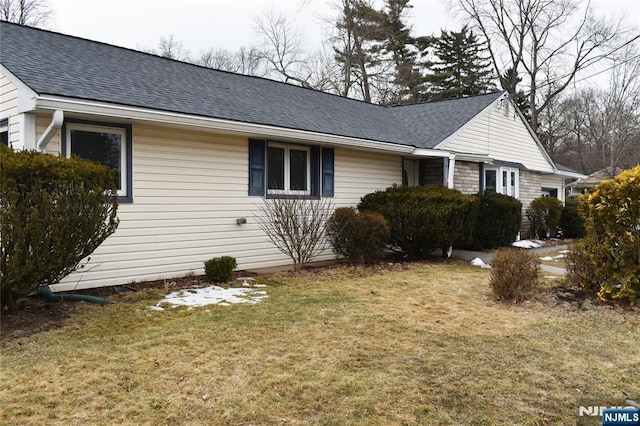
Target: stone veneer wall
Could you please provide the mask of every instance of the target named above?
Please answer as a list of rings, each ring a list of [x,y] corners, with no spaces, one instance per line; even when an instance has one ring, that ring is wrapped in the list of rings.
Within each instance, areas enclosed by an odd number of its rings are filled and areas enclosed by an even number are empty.
[[[479,193],[480,189],[479,163],[456,161],[455,165],[454,182],[454,188],[465,194],[475,195]]]
[[[529,222],[526,215],[526,211],[532,200],[541,196],[541,178],[540,174],[523,170],[520,170],[519,177],[519,199],[522,204],[522,218],[521,233],[523,238],[529,237],[528,233],[529,231]]]
[[[529,223],[526,215],[526,211],[533,199],[541,196],[541,177],[539,173],[521,170],[519,174],[519,199],[522,204],[522,218],[521,233],[523,238],[528,237]],[[478,194],[480,190],[479,163],[474,163],[457,161],[454,178],[454,188],[466,194]]]

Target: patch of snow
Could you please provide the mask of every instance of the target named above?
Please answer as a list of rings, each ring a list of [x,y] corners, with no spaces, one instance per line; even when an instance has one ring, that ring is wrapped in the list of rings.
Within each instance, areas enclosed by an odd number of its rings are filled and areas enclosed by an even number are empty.
[[[476,266],[485,269],[489,269],[492,267],[484,262],[483,260],[478,257],[476,257],[471,261],[471,265],[474,266]]]
[[[515,247],[527,249],[536,248],[542,247],[543,243],[541,241],[535,240],[521,240],[512,243],[512,246]]]
[[[554,259],[553,257],[549,256],[544,256],[539,258],[541,259],[539,260],[546,261],[553,261]]]
[[[165,298],[150,308],[154,310],[164,310],[163,305],[186,306],[190,309],[198,307],[216,304],[222,306],[227,306],[238,303],[248,303],[253,304],[258,303],[263,300],[268,296],[266,291],[255,290],[254,288],[224,288],[216,286],[212,286],[202,288],[186,289],[173,292],[165,296]]]

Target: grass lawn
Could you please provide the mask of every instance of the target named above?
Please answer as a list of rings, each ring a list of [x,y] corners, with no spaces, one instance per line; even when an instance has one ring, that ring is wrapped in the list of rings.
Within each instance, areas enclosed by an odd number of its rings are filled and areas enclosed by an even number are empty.
[[[562,249],[551,252],[548,252],[540,255],[540,257],[542,264],[559,267],[566,268],[566,259],[569,249]]]
[[[74,314],[65,327],[17,339],[4,339],[1,352],[0,424],[240,424],[247,425],[318,424],[323,425],[396,424],[492,425],[497,424],[573,424],[586,419],[577,417],[579,405],[624,403],[623,389],[640,400],[640,314],[587,301],[581,309],[566,303],[557,304],[550,291],[531,303],[512,305],[493,302],[488,285],[488,271],[466,265],[424,264],[379,268],[333,267],[294,276],[278,275],[266,278],[268,297],[260,303],[158,311],[150,309],[167,292],[152,290],[114,297],[119,303],[103,307],[88,304]],[[600,424],[595,417],[585,424]]]

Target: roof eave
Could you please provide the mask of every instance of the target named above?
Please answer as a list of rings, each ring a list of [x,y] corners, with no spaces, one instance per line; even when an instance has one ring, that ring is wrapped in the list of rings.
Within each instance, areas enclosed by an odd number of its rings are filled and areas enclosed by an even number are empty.
[[[233,134],[241,134],[254,137],[295,139],[318,143],[377,151],[381,151],[402,154],[408,154],[413,152],[415,148],[408,145],[321,133],[312,131],[279,127],[275,126],[207,117],[108,103],[47,95],[42,95],[34,98],[32,106],[34,110],[62,110],[66,113],[70,113],[130,120],[137,120],[166,125],[187,126]]]

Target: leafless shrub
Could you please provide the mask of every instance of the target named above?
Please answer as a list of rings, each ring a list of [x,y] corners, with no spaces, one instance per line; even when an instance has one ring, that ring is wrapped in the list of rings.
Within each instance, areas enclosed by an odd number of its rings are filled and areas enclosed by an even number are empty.
[[[309,199],[295,196],[290,197],[267,199],[259,209],[256,219],[259,226],[280,251],[292,259],[295,271],[299,271],[301,267],[308,263],[318,256],[326,247],[326,237],[325,224],[333,212],[333,202],[329,199]]]

